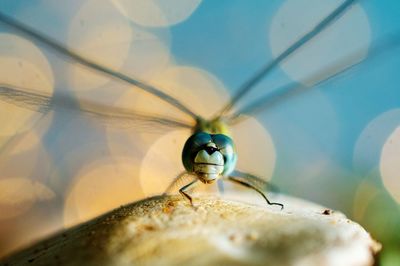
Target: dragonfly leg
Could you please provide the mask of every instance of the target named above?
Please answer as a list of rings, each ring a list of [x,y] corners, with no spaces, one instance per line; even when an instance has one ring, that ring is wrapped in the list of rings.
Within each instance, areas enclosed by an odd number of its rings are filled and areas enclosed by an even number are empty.
[[[194,188],[198,181],[199,180],[195,180],[193,181],[179,189],[179,193],[190,201],[190,203],[193,207],[193,203],[192,198],[187,192],[189,190]]]
[[[181,173],[172,181],[163,194],[164,195],[166,195],[170,193],[175,187],[176,189],[179,184],[179,183],[183,183],[185,179],[188,175],[189,174],[185,171]]]
[[[280,192],[279,188],[275,185],[252,174],[243,172],[236,170],[235,170],[232,175],[233,176],[237,179],[239,179],[256,187],[263,191],[271,191],[279,193]]]
[[[260,189],[253,185],[233,176],[229,176],[228,179],[229,180],[232,182],[237,183],[244,186],[252,189],[258,192],[266,201],[269,205],[276,205],[281,207],[281,211],[284,207],[284,205],[280,203],[274,202],[269,201],[269,200],[266,196]]]

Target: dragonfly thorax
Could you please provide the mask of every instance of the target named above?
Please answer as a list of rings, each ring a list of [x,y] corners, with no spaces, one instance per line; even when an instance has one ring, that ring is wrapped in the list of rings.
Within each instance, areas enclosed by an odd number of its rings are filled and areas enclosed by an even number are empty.
[[[226,122],[221,118],[215,118],[211,120],[207,120],[200,117],[199,116],[196,120],[196,124],[194,128],[194,133],[199,132],[205,132],[211,134],[223,134],[229,136],[230,136],[230,133],[229,128]]]
[[[182,154],[182,159],[185,169],[190,173],[194,174],[204,183],[211,183],[220,177],[229,175],[235,168],[237,157],[234,145],[231,138],[224,134],[212,134],[205,132],[196,132],[185,143]]]

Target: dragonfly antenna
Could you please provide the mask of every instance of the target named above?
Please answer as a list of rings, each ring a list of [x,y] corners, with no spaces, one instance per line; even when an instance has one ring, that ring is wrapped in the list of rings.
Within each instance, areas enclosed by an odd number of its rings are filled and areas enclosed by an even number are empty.
[[[271,71],[280,63],[301,47],[316,36],[322,31],[336,19],[340,17],[347,8],[353,4],[356,0],[347,0],[338,7],[327,16],[321,21],[310,31],[304,35],[285,50],[272,61],[266,65],[261,69],[253,76],[240,86],[236,94],[231,100],[220,112],[218,116],[219,117],[224,115],[231,110],[236,103],[258,83]]]
[[[130,77],[124,74],[101,65],[82,56],[66,47],[54,39],[38,31],[23,23],[0,12],[0,22],[5,24],[38,41],[46,45],[55,51],[91,69],[109,76],[115,79],[120,80],[137,87],[153,95],[166,102],[185,113],[191,116],[194,120],[198,120],[198,116],[186,106],[178,100],[171,96],[152,86]]]

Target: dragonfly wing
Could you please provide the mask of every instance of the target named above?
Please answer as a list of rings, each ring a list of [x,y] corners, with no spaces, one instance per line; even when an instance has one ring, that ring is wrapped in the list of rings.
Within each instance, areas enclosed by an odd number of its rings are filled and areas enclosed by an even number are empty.
[[[18,88],[4,84],[0,86],[0,100],[7,102],[26,109],[46,114],[51,111],[55,111],[61,109],[77,112],[86,116],[94,118],[107,124],[111,124],[116,127],[125,127],[134,125],[139,128],[142,126],[148,128],[156,125],[165,128],[191,128],[192,125],[170,118],[166,118],[143,114],[122,108],[109,106],[86,100],[77,103],[75,99],[67,95],[56,94],[55,96],[46,95],[45,93],[32,91],[22,88]]]
[[[0,12],[0,22],[5,24],[28,37],[29,39],[33,39],[45,45],[63,56],[96,72],[101,74],[134,86],[168,103],[172,106],[189,115],[195,120],[197,119],[197,115],[188,107],[177,99],[153,86],[116,70],[109,68],[85,57],[63,45],[56,40],[17,20]]]
[[[252,89],[265,77],[283,61],[298,50],[305,45],[311,40],[317,36],[333,23],[348,10],[350,6],[354,4],[355,0],[347,0],[340,5],[329,14],[316,25],[312,29],[297,40],[286,49],[277,57],[261,69],[251,77],[240,87],[238,91],[230,101],[224,107],[219,114],[219,117],[229,112],[238,101],[246,94]]]
[[[14,88],[10,85],[4,84],[0,84],[0,99],[5,102],[15,105],[22,108],[45,114],[51,110],[51,97],[48,96],[39,92],[36,93],[16,88]]]
[[[354,76],[353,72],[360,71],[356,76],[368,75],[369,69],[365,68],[366,66],[373,65],[378,65],[393,56],[393,52],[400,47],[400,32],[395,32],[379,39],[370,48],[368,56],[363,60],[354,64],[349,65],[340,71],[328,76],[325,73],[332,73],[332,70],[344,65],[342,61],[337,62],[324,68],[305,79],[308,80],[320,80],[320,81],[309,87],[297,82],[293,82],[275,89],[270,93],[260,98],[256,101],[246,105],[235,113],[227,117],[230,124],[235,124],[242,120],[242,114],[254,115],[290,98],[303,93],[311,89],[315,89],[332,83],[339,79],[351,78]],[[345,59],[351,58],[355,55],[349,55]],[[325,77],[324,79],[320,79],[320,77]]]

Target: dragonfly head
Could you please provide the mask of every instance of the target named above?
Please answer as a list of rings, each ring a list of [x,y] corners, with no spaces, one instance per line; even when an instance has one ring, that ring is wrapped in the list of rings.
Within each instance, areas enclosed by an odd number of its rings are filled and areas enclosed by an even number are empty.
[[[222,134],[211,134],[204,132],[196,132],[185,143],[182,154],[182,159],[185,169],[189,172],[193,173],[204,183],[211,183],[221,176],[228,176],[234,169],[236,164],[237,156],[232,139],[226,135]]]

